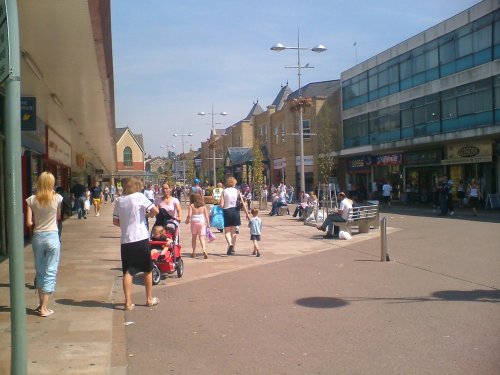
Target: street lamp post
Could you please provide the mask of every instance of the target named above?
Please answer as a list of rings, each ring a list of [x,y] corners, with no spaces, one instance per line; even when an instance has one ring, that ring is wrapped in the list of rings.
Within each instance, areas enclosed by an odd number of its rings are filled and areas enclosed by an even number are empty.
[[[164,166],[165,166],[165,174],[167,174],[167,170],[169,165],[170,157],[170,148],[174,149],[177,147],[174,145],[160,145],[160,148],[163,149],[167,148],[167,160]]]
[[[287,66],[284,68],[296,68],[298,73],[298,90],[299,112],[299,125],[300,147],[300,185],[301,191],[305,191],[305,181],[304,158],[303,121],[302,95],[301,86],[301,69],[306,68],[314,68],[307,64],[304,66],[301,65],[300,50],[308,50],[319,53],[326,51],[327,49],[326,47],[320,44],[312,48],[300,46],[300,32],[298,32],[297,37],[297,46],[289,47],[285,46],[280,43],[276,44],[269,49],[278,52],[288,49],[297,50],[297,66]]]
[[[184,138],[186,136],[193,136],[193,133],[191,132],[187,134],[181,133],[174,133],[173,136],[176,137],[181,136],[182,150],[183,158],[184,156],[183,163],[183,176],[184,184],[186,184],[186,168],[185,157]]]
[[[226,112],[215,113],[212,104],[212,108],[211,112],[205,113],[207,112],[200,112],[196,115],[203,116],[208,114],[211,115],[211,122],[212,132],[213,142],[215,142],[215,138],[214,117],[215,115],[226,116],[229,114]],[[215,188],[217,186],[216,165],[216,156],[215,143],[211,144],[212,148],[213,170],[213,184]]]

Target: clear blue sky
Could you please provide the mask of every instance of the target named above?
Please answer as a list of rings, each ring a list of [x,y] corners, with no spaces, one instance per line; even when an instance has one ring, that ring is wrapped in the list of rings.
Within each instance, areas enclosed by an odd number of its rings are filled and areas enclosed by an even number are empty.
[[[229,112],[228,116],[213,116],[218,128],[225,128],[244,119],[257,99],[263,109],[273,101],[282,84],[288,83],[293,91],[298,88],[297,69],[284,69],[285,65],[297,65],[297,55],[295,51],[272,52],[269,47],[278,42],[288,46],[297,46],[297,30],[300,29],[301,46],[312,47],[317,44],[324,44],[329,50],[320,54],[307,51],[301,53],[302,64],[309,63],[316,68],[303,70],[302,85],[312,82],[339,79],[341,72],[355,65],[355,52],[359,63],[480,2],[476,0],[299,0],[246,1],[230,0],[144,0],[112,0],[112,20],[116,118],[116,127],[129,126],[133,132],[143,134],[146,152],[154,156],[167,155],[161,145],[175,145],[178,152],[182,150],[181,138],[172,137],[173,133],[193,133],[194,137],[186,137],[185,149],[199,148],[202,141],[210,136],[211,116],[196,116],[199,111],[210,112],[213,103],[215,112]]]

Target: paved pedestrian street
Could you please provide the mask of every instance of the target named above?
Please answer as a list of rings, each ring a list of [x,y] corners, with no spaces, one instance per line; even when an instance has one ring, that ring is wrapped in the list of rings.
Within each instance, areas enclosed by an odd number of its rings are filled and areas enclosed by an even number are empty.
[[[154,295],[162,300],[158,306],[146,307],[142,278],[134,278],[134,310],[124,313],[119,248],[119,230],[111,224],[111,205],[107,203],[99,216],[80,221],[73,217],[64,222],[61,260],[56,291],[50,304],[55,313],[46,319],[34,314],[37,298],[31,284],[34,274],[31,247],[25,247],[28,361],[30,374],[254,374],[500,374],[500,254],[498,250],[500,211],[481,212],[474,218],[470,212],[458,211],[454,217],[437,218],[430,208],[394,207],[380,214],[387,218],[389,262],[380,262],[381,232],[373,229],[367,234],[356,234],[348,241],[322,239],[323,233],[288,216],[270,217],[262,212],[263,228],[260,259],[250,255],[252,249],[248,229],[242,224],[234,256],[227,256],[223,235],[216,233],[216,240],[208,245],[209,259],[188,257],[191,252],[189,227],[183,224],[180,230],[186,271],[181,279],[171,276],[154,287]],[[10,317],[8,261],[0,264],[0,347],[10,348]],[[10,373],[10,349],[0,352],[0,373]]]

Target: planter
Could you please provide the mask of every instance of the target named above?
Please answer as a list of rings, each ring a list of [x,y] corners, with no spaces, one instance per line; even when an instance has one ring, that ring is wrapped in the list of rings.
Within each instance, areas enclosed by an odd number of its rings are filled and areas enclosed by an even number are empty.
[[[204,196],[204,203],[207,204],[214,204],[214,200],[213,196]]]

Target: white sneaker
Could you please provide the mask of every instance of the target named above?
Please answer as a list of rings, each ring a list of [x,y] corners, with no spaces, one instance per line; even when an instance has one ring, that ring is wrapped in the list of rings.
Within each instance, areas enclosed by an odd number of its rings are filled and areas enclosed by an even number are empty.
[[[96,216],[97,218],[99,215],[99,213],[97,213]]]

